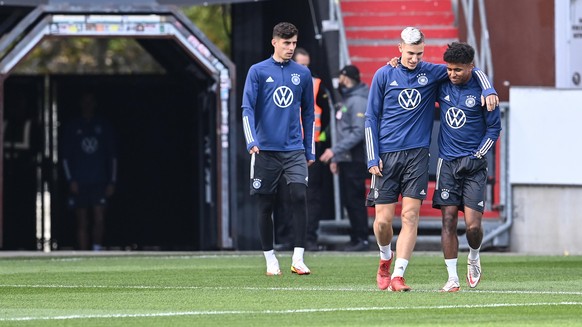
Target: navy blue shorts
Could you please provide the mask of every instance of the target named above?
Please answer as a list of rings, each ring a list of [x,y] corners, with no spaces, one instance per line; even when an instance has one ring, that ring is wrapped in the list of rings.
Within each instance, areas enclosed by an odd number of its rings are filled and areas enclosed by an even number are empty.
[[[486,193],[487,171],[487,159],[478,159],[472,156],[467,156],[450,161],[446,161],[441,158],[438,158],[436,187],[433,197],[433,208],[439,209],[443,206],[458,206],[459,210],[463,211],[465,206],[480,212],[484,211]]]
[[[79,184],[78,189],[79,193],[69,196],[69,207],[74,208],[89,208],[97,206],[101,206],[105,207],[107,204],[106,190],[107,186],[106,182],[105,184]]]
[[[297,183],[308,184],[308,174],[307,161],[304,150],[283,152],[281,151],[262,151],[252,155],[251,161],[250,184],[250,194],[275,194],[277,191],[277,186],[281,177],[285,178],[287,184],[292,183]]]
[[[426,147],[381,154],[381,159],[383,163],[382,177],[376,176],[372,176],[370,191],[365,202],[367,206],[373,206],[376,204],[389,204],[398,202],[399,196],[407,197],[424,200],[427,194],[429,174],[429,151]]]

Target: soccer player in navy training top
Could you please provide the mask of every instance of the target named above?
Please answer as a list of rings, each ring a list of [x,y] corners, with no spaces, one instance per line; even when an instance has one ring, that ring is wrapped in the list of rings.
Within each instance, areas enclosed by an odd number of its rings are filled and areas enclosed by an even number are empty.
[[[415,27],[407,27],[402,32],[399,47],[401,54],[401,64],[396,67],[386,65],[376,72],[372,81],[366,114],[365,136],[369,171],[372,175],[371,188],[367,199],[370,206],[375,206],[374,232],[380,249],[380,262],[377,274],[377,284],[380,289],[390,289],[394,291],[407,291],[411,289],[405,282],[403,277],[416,242],[420,207],[427,194],[428,178],[429,151],[436,97],[440,83],[447,79],[447,70],[445,65],[438,65],[421,61],[424,50],[424,34]],[[393,275],[389,274],[392,260],[392,252],[390,247],[393,235],[392,222],[399,195],[402,195],[402,226],[396,245],[396,258]],[[488,109],[493,109],[499,101],[485,74],[479,70],[474,70],[473,74],[483,90],[483,95],[487,97]]]
[[[487,176],[487,161],[484,157],[497,140],[501,131],[500,114],[499,110],[489,111],[483,109],[484,104],[480,101],[481,89],[479,82],[472,75],[474,50],[469,44],[454,42],[446,50],[443,57],[446,64],[449,80],[441,84],[438,99],[440,110],[441,126],[438,140],[439,148],[436,187],[433,197],[433,207],[441,209],[442,215],[442,247],[449,278],[441,290],[447,292],[457,292],[460,288],[457,272],[458,242],[457,232],[458,210],[463,210],[466,226],[466,235],[469,245],[467,283],[472,289],[480,282],[481,270],[479,251],[483,235],[481,221],[484,208]]]
[[[313,86],[310,69],[291,60],[297,44],[298,30],[292,23],[283,22],[274,26],[272,42],[275,51],[270,58],[256,64],[249,69],[245,83],[242,102],[242,117],[247,149],[251,155],[250,192],[256,198],[258,206],[258,223],[262,247],[266,261],[268,275],[281,275],[279,264],[274,252],[273,243],[273,225],[272,216],[274,197],[280,177],[284,178],[289,186],[292,215],[294,222],[294,250],[292,258],[291,272],[300,275],[310,274],[309,268],[305,265],[303,257],[304,253],[307,216],[306,199],[306,191],[308,180],[308,168],[315,160],[314,139],[314,103]]]
[[[77,220],[77,238],[79,250],[87,250],[91,241],[93,250],[97,251],[102,248],[105,228],[105,213],[108,200],[113,194],[117,177],[117,161],[115,137],[110,123],[95,114],[96,106],[95,96],[91,93],[84,93],[81,98],[82,117],[77,118],[66,125],[62,142],[63,150],[63,166],[66,178],[69,184],[70,191],[69,206],[75,209]],[[88,231],[91,226],[91,237],[89,237]],[[91,214],[93,219],[91,225],[90,220]]]

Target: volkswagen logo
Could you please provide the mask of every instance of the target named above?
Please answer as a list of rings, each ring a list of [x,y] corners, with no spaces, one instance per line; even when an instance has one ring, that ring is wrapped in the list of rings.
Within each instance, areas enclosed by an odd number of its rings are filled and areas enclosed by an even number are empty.
[[[291,105],[293,101],[293,93],[291,89],[289,87],[285,86],[279,86],[275,91],[273,95],[273,100],[276,105],[281,108],[285,108]]]
[[[450,107],[447,111],[445,115],[446,121],[449,126],[454,129],[458,129],[462,127],[466,122],[466,116],[464,112],[460,109],[455,107]]]
[[[400,104],[402,108],[408,110],[412,110],[414,109],[420,104],[421,100],[421,95],[419,91],[415,89],[405,89],[400,92],[400,93],[398,97],[399,104]]]
[[[90,154],[94,153],[97,151],[98,147],[98,140],[94,137],[87,137],[82,140],[81,145],[82,148],[85,153]]]

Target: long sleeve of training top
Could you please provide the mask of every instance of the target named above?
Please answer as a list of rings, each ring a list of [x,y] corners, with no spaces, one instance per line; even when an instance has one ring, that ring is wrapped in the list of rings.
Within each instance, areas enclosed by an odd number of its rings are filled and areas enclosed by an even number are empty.
[[[366,113],[366,149],[368,160],[368,167],[378,166],[381,154],[417,148],[428,148],[430,144],[435,104],[440,83],[448,79],[446,65],[420,62],[415,69],[411,70],[401,65],[395,68],[388,65],[381,68],[375,73],[371,86]],[[484,96],[496,93],[486,76],[481,70],[475,69],[472,74],[480,84]]]
[[[284,151],[305,150],[307,160],[315,160],[315,152],[313,136],[314,132],[314,101],[312,77],[309,69],[292,61],[282,62],[276,62],[272,57],[252,66],[249,70],[245,83],[242,102],[242,118],[247,150],[256,145],[260,150],[277,151]]]
[[[447,81],[442,84],[439,93],[438,100],[440,108],[441,125],[438,142],[439,146],[439,157],[449,161],[454,159],[472,155],[476,158],[480,158],[486,155],[498,138],[501,130],[500,113],[498,108],[492,111],[487,111],[480,99],[481,95],[480,81],[472,77],[465,85],[455,85]]]

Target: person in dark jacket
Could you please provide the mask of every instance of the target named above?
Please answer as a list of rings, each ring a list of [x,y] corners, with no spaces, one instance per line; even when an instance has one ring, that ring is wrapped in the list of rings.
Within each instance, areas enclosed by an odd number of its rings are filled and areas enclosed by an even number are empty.
[[[365,205],[365,195],[366,191],[365,182],[367,175],[367,165],[364,147],[365,143],[365,115],[369,90],[368,86],[361,82],[359,69],[352,65],[347,65],[340,71],[339,82],[343,101],[336,113],[336,143],[330,148],[326,149],[320,157],[320,161],[330,164],[331,173],[339,174],[342,206],[346,209],[351,225],[351,243],[344,249],[348,251],[365,251],[369,249],[368,236],[368,220],[367,209]]]

